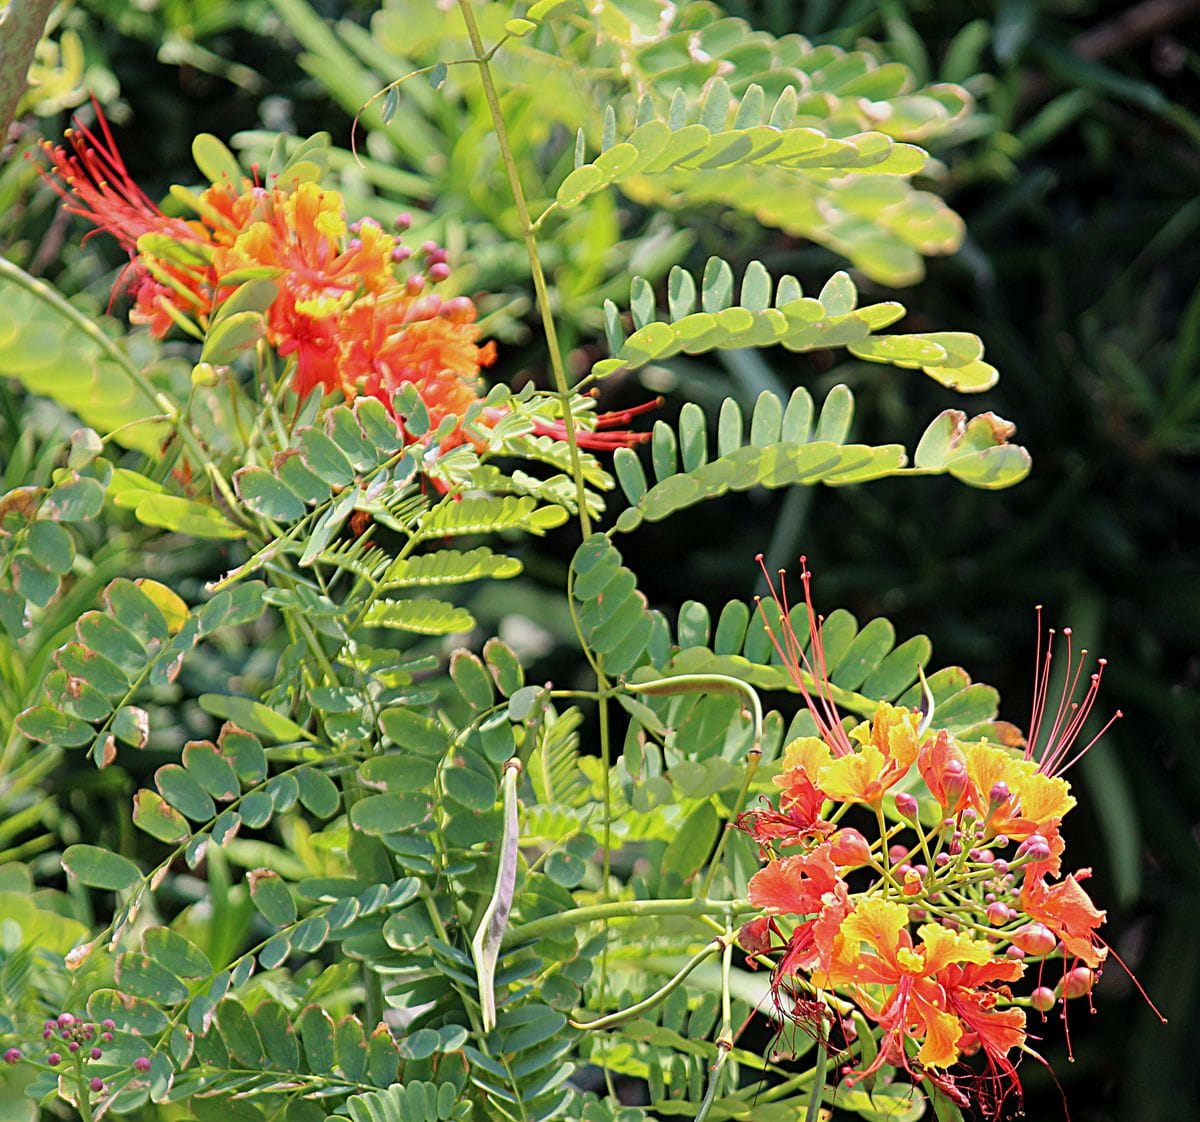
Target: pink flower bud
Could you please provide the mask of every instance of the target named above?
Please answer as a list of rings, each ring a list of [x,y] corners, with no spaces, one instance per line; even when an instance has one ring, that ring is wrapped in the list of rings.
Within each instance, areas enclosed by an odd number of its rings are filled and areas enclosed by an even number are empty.
[[[897,812],[901,817],[911,821],[917,818],[918,804],[916,798],[907,792],[899,792],[894,797],[894,804]]]
[[[1043,985],[1034,989],[1030,995],[1030,1001],[1033,1008],[1044,1013],[1053,1008],[1057,999],[1053,990]]]
[[[95,1047],[90,1050],[90,1055],[91,1059],[96,1060],[101,1059],[103,1054],[101,1048]]]
[[[93,1077],[89,1082],[89,1086],[92,1091],[98,1093],[104,1091],[104,1084],[102,1079],[98,1077]]]
[[[1011,942],[1028,954],[1041,957],[1051,953],[1057,945],[1057,938],[1050,929],[1043,924],[1035,922],[1024,925],[1010,936]]]
[[[1067,973],[1062,982],[1062,988],[1063,996],[1068,999],[1078,998],[1090,993],[1097,979],[1096,974],[1090,969],[1086,967],[1077,967]]]
[[[4,1052],[4,1061],[9,1064],[14,1064],[19,1063],[22,1058],[22,1054],[18,1048],[10,1048]]]
[[[443,281],[448,278],[451,272],[449,265],[444,262],[438,262],[429,266],[428,275],[431,281],[436,282]]]
[[[104,1030],[109,1031],[115,1029],[115,1021],[111,1019],[105,1019],[101,1022],[101,1026]]]
[[[60,1028],[65,1028],[74,1024],[76,1020],[72,1014],[64,1012],[58,1016],[57,1023]]]
[[[992,808],[996,808],[1009,799],[1012,794],[1008,785],[1005,781],[1001,780],[995,783],[991,788],[989,792],[989,803]]]
[[[150,1070],[152,1065],[151,1060],[147,1057],[142,1056],[137,1058],[133,1062],[133,1066],[136,1071],[144,1073]]]
[[[56,1066],[60,1063],[62,1058],[60,1054],[56,1052],[52,1052],[47,1058],[47,1063],[51,1066]]]
[[[1045,838],[1038,834],[1032,834],[1018,847],[1017,858],[1027,857],[1034,861],[1045,861],[1051,857],[1051,847]]]
[[[404,231],[410,228],[414,219],[411,214],[407,212],[403,212],[394,219],[394,225],[397,230]]]
[[[997,901],[987,905],[986,914],[989,923],[994,926],[1001,926],[1009,921],[1010,910],[1008,906],[1002,902]]]
[[[869,864],[871,858],[869,844],[860,832],[850,827],[836,831],[830,839],[830,858],[837,867],[857,867]]]

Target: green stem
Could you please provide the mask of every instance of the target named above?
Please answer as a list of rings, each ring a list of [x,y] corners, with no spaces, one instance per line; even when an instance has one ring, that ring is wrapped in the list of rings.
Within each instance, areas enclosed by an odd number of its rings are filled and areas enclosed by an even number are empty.
[[[583,1031],[601,1030],[613,1027],[627,1020],[632,1019],[655,1006],[667,997],[700,965],[706,960],[723,949],[728,949],[729,944],[725,944],[721,936],[706,945],[689,960],[686,965],[657,990],[646,998],[636,1004],[589,1022],[570,1021],[573,1027]]]
[[[694,916],[718,915],[732,919],[759,910],[745,901],[698,899],[616,901],[581,907],[546,916],[509,929],[504,940],[505,947],[543,937],[564,928],[576,927],[589,922],[613,919],[669,915]]]
[[[805,1117],[805,1122],[817,1122],[825,1088],[825,1074],[828,1058],[828,1046],[823,1036],[817,1039],[815,1061],[812,1071],[812,1082],[807,1110]],[[819,1031],[824,1032],[823,1026]]]
[[[677,693],[694,692],[698,689],[735,694],[748,700],[753,720],[753,740],[747,755],[747,764],[742,784],[731,811],[730,820],[734,820],[740,812],[761,759],[764,724],[762,705],[756,690],[748,683],[734,677],[720,674],[687,674],[641,683],[624,683],[626,691],[654,696],[669,696]],[[729,822],[719,838],[701,889],[701,895],[708,897],[728,839]]]
[[[93,1113],[90,1099],[91,1091],[88,1078],[85,1073],[82,1059],[77,1059],[75,1064],[77,1101],[76,1106],[83,1122],[93,1122]],[[76,1056],[82,1056],[82,1051]]]
[[[555,390],[559,394],[573,478],[575,483],[581,532],[585,538],[591,534],[591,524],[586,505],[586,493],[574,420],[571,409],[571,394],[568,386],[544,273],[539,258],[534,230],[489,63],[490,53],[484,49],[470,0],[459,0],[459,5],[479,70],[499,149],[513,197],[529,262],[538,307],[548,347]]]

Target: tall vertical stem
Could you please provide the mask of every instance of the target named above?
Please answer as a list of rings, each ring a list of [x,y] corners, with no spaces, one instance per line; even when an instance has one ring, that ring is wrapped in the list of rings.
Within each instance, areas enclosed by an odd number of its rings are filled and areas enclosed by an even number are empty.
[[[537,304],[549,352],[554,385],[559,396],[575,489],[581,535],[586,538],[592,533],[592,527],[586,504],[586,492],[568,385],[545,277],[539,258],[535,234],[488,59],[469,0],[457,0],[479,70],[499,149],[513,197],[529,262]],[[603,671],[603,659],[597,654],[595,664],[599,690],[599,731],[604,790],[604,840],[602,900],[609,901],[611,863],[611,803],[610,780],[611,754],[606,692],[608,684]],[[607,942],[602,952],[598,1004],[603,1009],[607,975]]]
[[[586,505],[586,494],[574,422],[570,407],[571,399],[544,273],[540,261],[531,219],[488,60],[469,0],[458,1],[479,70],[500,152],[513,197],[529,262],[538,307],[550,355],[551,367],[555,388],[560,398],[573,478],[575,483],[579,522],[583,538],[591,534],[591,524]]]

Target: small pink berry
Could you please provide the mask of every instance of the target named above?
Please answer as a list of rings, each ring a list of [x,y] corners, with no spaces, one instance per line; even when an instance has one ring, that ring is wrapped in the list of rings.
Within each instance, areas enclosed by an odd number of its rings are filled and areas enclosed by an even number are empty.
[[[102,1092],[104,1089],[104,1083],[102,1079],[98,1077],[93,1077],[89,1082],[90,1089],[94,1092]]]
[[[142,1056],[135,1059],[133,1063],[134,1069],[139,1072],[147,1072],[152,1068],[151,1060],[147,1057]]]
[[[18,1048],[10,1048],[4,1052],[4,1061],[9,1064],[17,1064],[22,1058],[22,1054]]]

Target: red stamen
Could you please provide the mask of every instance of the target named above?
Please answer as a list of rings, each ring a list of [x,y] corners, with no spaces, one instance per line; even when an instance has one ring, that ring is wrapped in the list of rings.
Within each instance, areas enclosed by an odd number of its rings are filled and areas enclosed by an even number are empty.
[[[784,570],[779,570],[780,588],[778,593],[766,569],[763,554],[756,556],[780,615],[778,636],[773,628],[761,598],[756,599],[766,632],[805,702],[821,737],[837,756],[849,755],[853,750],[833,696],[824,652],[822,630],[823,618],[816,614],[811,593],[811,577],[805,556],[800,557],[804,595],[810,639],[807,654],[792,624]]]
[[[1072,754],[1072,747],[1080,735],[1097,699],[1107,660],[1097,659],[1097,670],[1090,675],[1087,687],[1081,699],[1076,700],[1088,651],[1081,649],[1072,670],[1072,629],[1064,628],[1062,633],[1067,641],[1068,670],[1065,674],[1054,719],[1042,745],[1038,747],[1046,714],[1053,657],[1054,629],[1047,629],[1044,653],[1042,643],[1042,609],[1039,604],[1036,609],[1038,623],[1034,678],[1034,693],[1025,758],[1038,760],[1038,771],[1050,776],[1061,775],[1081,759],[1122,714],[1119,709],[1086,745]]]

